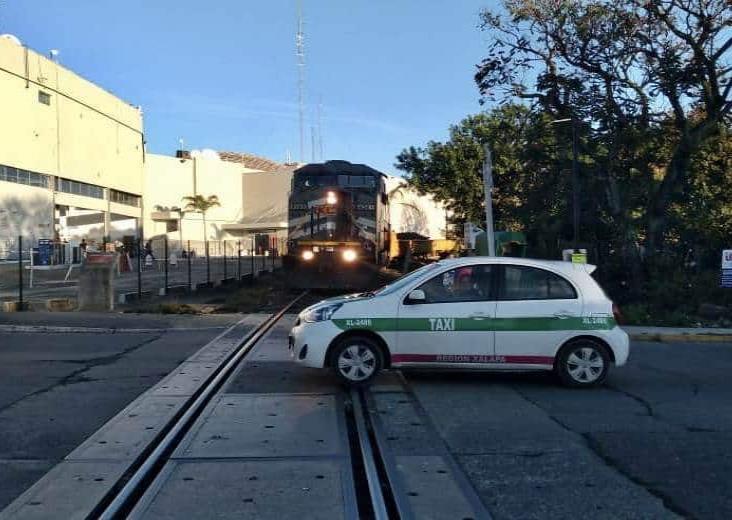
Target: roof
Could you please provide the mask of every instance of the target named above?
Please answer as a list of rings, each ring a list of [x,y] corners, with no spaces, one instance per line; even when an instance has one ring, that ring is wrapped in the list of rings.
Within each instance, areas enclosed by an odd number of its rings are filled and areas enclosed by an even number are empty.
[[[386,177],[385,174],[367,165],[353,163],[343,160],[330,160],[323,163],[310,163],[296,169],[294,173],[304,173],[318,175],[331,175],[344,174],[380,176]]]
[[[284,165],[276,161],[251,154],[238,152],[220,151],[218,153],[222,161],[224,161],[241,164],[246,167],[251,169],[269,172],[273,172],[283,168]]]
[[[527,258],[503,257],[472,256],[440,260],[438,264],[448,266],[453,265],[457,266],[479,264],[488,261],[491,263],[523,265],[537,267],[543,267],[551,270],[564,272],[569,275],[573,272],[581,272],[592,273],[597,267],[591,264],[582,264],[556,260],[544,260]]]

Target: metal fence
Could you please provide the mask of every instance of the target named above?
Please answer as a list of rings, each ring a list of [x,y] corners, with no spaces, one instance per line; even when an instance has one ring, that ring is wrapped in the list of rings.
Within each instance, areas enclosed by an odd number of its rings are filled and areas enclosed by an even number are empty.
[[[115,255],[115,299],[120,302],[151,296],[162,296],[173,292],[182,293],[204,288],[250,280],[263,271],[273,270],[279,266],[284,240],[280,239],[258,244],[256,240],[189,241],[182,243],[162,237],[148,240],[133,239],[121,242],[74,246],[61,242],[44,241],[25,237],[18,237],[2,243],[4,255],[0,258],[0,301],[19,302],[21,309],[28,300],[46,300],[56,298],[73,298],[77,295],[80,273],[86,256],[94,252],[102,252]]]

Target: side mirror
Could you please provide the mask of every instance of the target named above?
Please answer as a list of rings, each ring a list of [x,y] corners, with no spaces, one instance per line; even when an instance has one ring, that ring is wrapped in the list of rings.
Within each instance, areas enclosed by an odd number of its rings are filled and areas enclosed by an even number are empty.
[[[426,297],[424,291],[419,289],[417,289],[410,292],[407,297],[407,303],[413,304],[426,303]]]

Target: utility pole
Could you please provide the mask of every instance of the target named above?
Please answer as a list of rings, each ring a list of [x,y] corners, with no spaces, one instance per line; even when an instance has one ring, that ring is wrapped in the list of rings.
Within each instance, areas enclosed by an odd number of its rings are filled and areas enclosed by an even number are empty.
[[[580,192],[578,154],[578,143],[576,123],[575,117],[553,120],[551,124],[570,123],[571,127],[572,163],[572,175],[571,179],[572,189],[572,208],[573,212],[572,216],[573,228],[573,249],[579,248],[580,235],[579,231],[580,225]]]
[[[296,47],[296,53],[298,69],[298,98],[299,120],[299,134],[300,156],[300,161],[304,162],[305,147],[304,140],[304,115],[305,61],[304,36],[302,12],[302,0],[297,0],[297,18]]]
[[[572,117],[571,121],[572,139],[572,151],[573,155],[572,178],[573,202],[573,239],[575,251],[579,246],[580,237],[579,233],[580,221],[580,190],[578,164],[578,149],[577,134],[575,121]]]
[[[485,202],[486,224],[486,237],[488,248],[488,253],[491,257],[496,256],[495,251],[495,243],[493,217],[492,198],[493,179],[492,172],[492,159],[489,145],[484,143],[484,149],[485,155],[482,172],[483,176]]]

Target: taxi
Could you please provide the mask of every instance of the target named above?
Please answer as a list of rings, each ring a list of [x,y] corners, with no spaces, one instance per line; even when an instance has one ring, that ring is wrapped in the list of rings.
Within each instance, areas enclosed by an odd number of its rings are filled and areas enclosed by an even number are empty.
[[[566,262],[502,257],[465,257],[428,264],[375,291],[328,299],[307,308],[299,314],[289,336],[290,354],[295,361],[306,366],[332,370],[341,380],[350,384],[366,384],[382,370],[390,368],[423,368],[489,370],[530,370],[553,371],[566,386],[589,387],[603,383],[611,367],[625,365],[629,354],[629,337],[617,324],[615,307],[591,275],[596,266]]]

